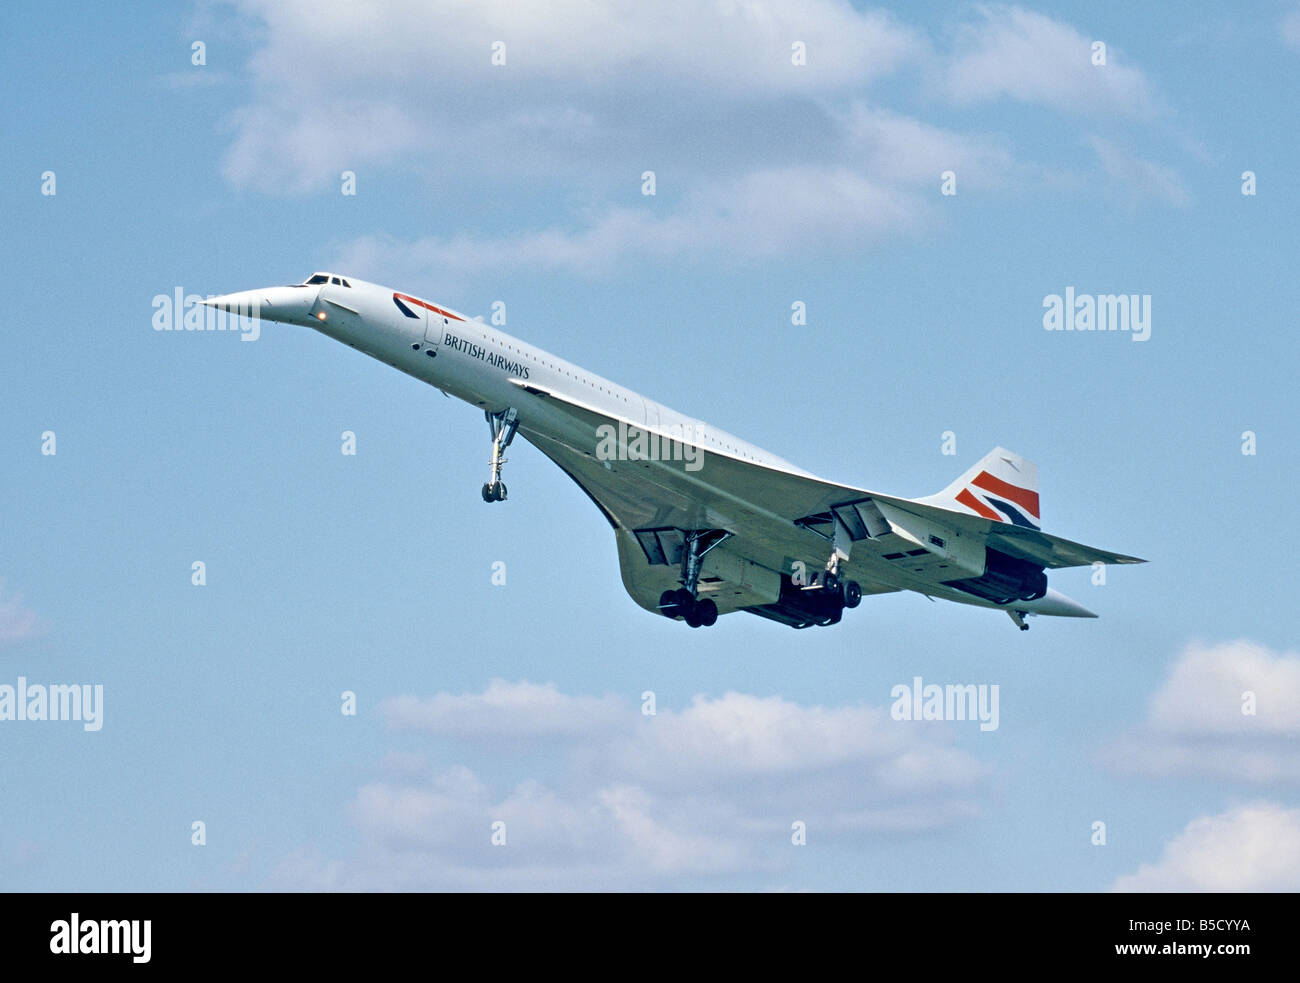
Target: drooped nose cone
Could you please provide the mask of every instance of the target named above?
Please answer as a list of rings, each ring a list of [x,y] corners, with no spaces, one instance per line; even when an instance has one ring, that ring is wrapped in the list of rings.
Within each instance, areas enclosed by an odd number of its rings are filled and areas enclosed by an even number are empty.
[[[204,300],[204,304],[239,316],[306,325],[314,324],[312,310],[317,300],[318,288],[311,286],[279,286],[222,295]]]

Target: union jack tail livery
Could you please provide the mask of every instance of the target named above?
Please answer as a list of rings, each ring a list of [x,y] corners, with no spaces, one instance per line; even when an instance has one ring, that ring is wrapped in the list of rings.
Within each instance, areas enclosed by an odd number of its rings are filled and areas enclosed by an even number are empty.
[[[1003,448],[998,446],[941,493],[925,500],[944,507],[978,515],[984,518],[1036,530],[1041,528],[1037,465]]]

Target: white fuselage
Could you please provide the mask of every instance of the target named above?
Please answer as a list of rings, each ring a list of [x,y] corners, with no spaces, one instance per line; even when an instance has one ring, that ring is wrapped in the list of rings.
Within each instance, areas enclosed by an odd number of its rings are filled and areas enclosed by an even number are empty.
[[[349,277],[351,288],[328,284],[321,286],[312,310],[326,313],[324,321],[311,314],[301,322],[470,404],[494,412],[525,402],[530,406],[519,429],[526,435],[540,427],[563,428],[570,426],[567,416],[549,413],[546,400],[534,397],[509,380],[514,379],[565,395],[593,409],[651,432],[678,439],[685,433],[703,449],[796,474],[812,476],[786,460],[736,436],[681,413],[453,309]],[[410,318],[394,300],[395,295],[408,310],[418,315]]]
[[[599,459],[610,469],[597,444],[595,421],[615,421],[667,442],[756,467],[821,484],[822,479],[743,439],[674,410],[469,316],[422,299],[371,283],[333,274],[316,274],[305,284],[252,290],[208,299],[205,303],[219,309],[312,328],[484,411],[495,428],[512,417],[519,433],[553,457],[557,443],[585,460]],[[745,523],[766,522],[776,537],[750,536],[733,574],[751,598],[732,602],[738,607],[770,602],[794,561],[814,562],[824,537],[804,528],[778,508],[760,506],[743,481],[726,492],[692,474],[688,463],[682,478],[693,490],[670,520],[655,501],[623,499],[624,511],[640,512],[639,523],[621,531],[620,550],[628,548],[632,530],[654,531],[653,523],[691,530],[716,529],[739,515]],[[1004,609],[1008,602],[991,600],[951,585],[956,571],[942,565],[931,573],[920,559],[905,565],[891,562],[902,554],[861,552],[858,564],[874,592],[906,589],[963,603]],[[1075,617],[1094,616],[1056,591],[1014,604],[1019,611]],[[494,442],[493,481],[483,488],[485,501],[505,498],[499,464],[503,438],[499,434]],[[641,605],[653,609],[660,585],[630,584],[625,566],[625,583]],[[777,583],[761,588],[746,572],[751,561]],[[713,513],[700,499],[725,500],[721,513]],[[860,489],[830,486],[833,493],[870,496]],[[719,568],[731,545],[724,543],[712,560]],[[611,523],[619,527],[605,505],[597,501]],[[932,551],[917,548],[909,556]]]

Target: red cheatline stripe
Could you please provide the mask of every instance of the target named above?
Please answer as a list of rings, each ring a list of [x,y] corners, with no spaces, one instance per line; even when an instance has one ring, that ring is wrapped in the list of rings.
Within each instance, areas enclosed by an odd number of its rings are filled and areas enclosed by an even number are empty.
[[[452,313],[414,297],[398,293],[393,295],[402,300],[410,303],[419,306],[443,316],[451,318],[459,321],[463,321],[463,319]]]
[[[955,497],[957,502],[971,509],[983,517],[996,521],[1003,521],[999,515],[979,500],[968,489],[964,489]]]
[[[1035,492],[1012,485],[992,475],[986,471],[982,471],[980,475],[973,480],[972,484],[985,490],[996,494],[1027,509],[1033,518],[1039,519],[1039,495]]]

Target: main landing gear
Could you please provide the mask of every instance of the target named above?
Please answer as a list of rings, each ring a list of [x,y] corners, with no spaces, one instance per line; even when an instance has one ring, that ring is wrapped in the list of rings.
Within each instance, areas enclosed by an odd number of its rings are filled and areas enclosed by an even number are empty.
[[[691,628],[710,627],[716,623],[718,616],[717,604],[710,598],[700,599],[696,597],[703,556],[711,549],[730,537],[731,533],[721,530],[696,530],[687,532],[682,551],[682,588],[663,591],[659,600],[658,609],[665,616],[674,619],[681,617]]]
[[[506,460],[502,455],[513,439],[517,429],[518,421],[517,410],[512,407],[500,413],[485,411],[485,417],[488,422],[493,445],[491,463],[491,481],[482,486],[482,497],[485,502],[504,501],[507,497],[507,487],[501,479],[502,470]]]
[[[841,578],[836,572],[826,569],[813,584],[801,587],[792,592],[791,605],[804,613],[808,625],[830,626],[838,623],[841,619],[843,610],[855,608],[861,603],[862,593],[859,583],[853,580]]]
[[[710,627],[717,622],[718,610],[715,602],[711,598],[698,599],[684,587],[674,590],[667,590],[661,595],[658,606],[661,613],[670,618],[682,617],[691,628]]]
[[[824,570],[820,576],[819,581],[815,579],[813,584],[804,587],[804,591],[812,591],[820,604],[829,610],[827,616],[816,622],[821,625],[826,626],[838,623],[845,608],[854,609],[861,603],[862,593],[860,584],[854,580],[841,578],[839,573],[841,562],[848,559],[847,552],[835,546]]]
[[[824,595],[832,598],[837,597],[845,608],[856,608],[861,603],[862,593],[859,583],[853,580],[841,579],[837,574],[827,571],[822,576],[820,584],[814,583],[809,589],[822,591]]]

